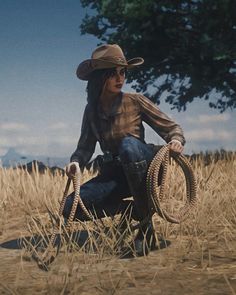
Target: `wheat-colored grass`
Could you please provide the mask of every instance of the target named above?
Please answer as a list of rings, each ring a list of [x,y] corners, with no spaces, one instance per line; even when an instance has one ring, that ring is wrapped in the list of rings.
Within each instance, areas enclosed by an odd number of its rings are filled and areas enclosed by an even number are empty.
[[[193,164],[198,186],[198,203],[196,208],[185,222],[179,225],[169,224],[155,215],[154,222],[157,235],[171,241],[171,245],[165,249],[154,251],[147,257],[124,260],[120,259],[117,254],[117,241],[119,237],[117,231],[119,216],[113,219],[107,218],[100,221],[80,223],[74,225],[74,231],[84,231],[90,237],[84,245],[80,247],[72,241],[63,245],[49,272],[43,272],[31,258],[34,249],[25,237],[39,235],[46,243],[52,231],[52,221],[48,215],[47,207],[56,217],[67,179],[59,175],[52,176],[49,172],[42,175],[37,170],[31,175],[19,169],[0,169],[0,243],[22,238],[28,249],[18,249],[0,248],[0,294],[145,294],[211,294],[236,294],[236,159],[236,155],[231,153],[215,163],[213,154],[209,165],[205,166],[203,159],[197,159]],[[168,175],[167,195],[161,205],[170,212],[176,212],[185,202],[185,186],[182,171],[172,162]],[[87,170],[83,176],[83,182],[92,177]],[[129,240],[133,236],[129,233],[123,241]]]

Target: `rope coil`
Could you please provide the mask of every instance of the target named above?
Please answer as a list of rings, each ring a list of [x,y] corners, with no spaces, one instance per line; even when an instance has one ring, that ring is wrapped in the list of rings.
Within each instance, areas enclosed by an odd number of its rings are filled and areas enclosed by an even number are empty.
[[[84,213],[89,220],[93,220],[93,218],[86,208],[80,196],[80,185],[81,173],[79,172],[72,177],[74,178],[68,178],[62,200],[60,204],[59,213],[59,218],[62,216],[69,190],[70,186],[72,180],[73,184],[74,192],[75,192],[74,199],[69,217],[65,225],[65,229],[69,232],[76,212],[77,207],[79,204]],[[56,227],[53,231],[52,235],[51,235],[49,243],[41,257],[39,255],[35,257],[40,268],[47,271],[48,270],[48,266],[53,262],[55,258],[58,253],[58,248],[56,251],[56,237],[58,230]]]
[[[170,151],[169,145],[164,145],[155,156],[152,161],[149,167],[146,180],[146,186],[150,204],[150,208],[153,213],[157,212],[159,215],[161,217],[167,221],[173,223],[179,223],[183,221],[187,218],[190,213],[190,210],[196,205],[197,199],[196,193],[197,189],[197,185],[192,166],[188,160],[184,155],[180,154],[176,154]],[[183,208],[179,212],[176,216],[170,214],[163,209],[162,210],[160,202],[163,200],[165,194],[166,184],[166,179],[169,160],[171,156],[176,162],[180,166],[184,173],[186,184],[186,190],[187,200]],[[163,168],[163,172],[160,187],[160,192],[158,192],[158,185],[157,187],[158,180],[158,176],[160,171],[161,165]]]

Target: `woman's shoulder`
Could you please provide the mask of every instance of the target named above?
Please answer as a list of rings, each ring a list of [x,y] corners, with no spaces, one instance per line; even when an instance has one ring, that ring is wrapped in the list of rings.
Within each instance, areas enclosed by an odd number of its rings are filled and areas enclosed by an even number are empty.
[[[137,101],[142,94],[135,92],[123,92],[123,98],[126,100],[130,100]]]
[[[149,102],[150,100],[145,96],[141,93],[133,92],[124,92],[123,95],[123,99],[126,101],[132,101],[138,104],[141,104],[146,102],[147,101]]]

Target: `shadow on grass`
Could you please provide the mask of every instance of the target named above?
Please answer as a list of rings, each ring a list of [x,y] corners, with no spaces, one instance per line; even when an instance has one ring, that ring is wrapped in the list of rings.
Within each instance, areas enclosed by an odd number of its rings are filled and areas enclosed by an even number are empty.
[[[40,235],[36,235],[32,236],[28,236],[20,238],[7,241],[1,244],[0,243],[0,248],[11,249],[13,250],[18,249],[25,249],[28,243],[37,249],[39,247],[47,247],[48,244],[51,236],[43,237]],[[81,248],[88,243],[89,239],[92,236],[85,230],[81,230],[77,231],[74,231],[71,236],[70,238],[70,242],[71,242],[75,245]],[[158,237],[158,244],[155,250],[160,250],[166,248],[170,246],[171,242],[160,237]],[[61,235],[57,233],[54,246],[57,247],[57,246],[61,247]],[[98,238],[97,234],[94,235]]]
[[[25,248],[25,245],[28,241],[32,246],[36,246],[40,244],[42,246],[46,246],[49,241],[51,236],[41,238],[43,237],[40,235],[35,235],[33,236],[29,236],[7,241],[1,244],[0,245],[1,248],[10,249],[14,250],[15,249],[21,249]],[[81,247],[88,241],[89,236],[87,231],[85,230],[79,230],[81,231],[76,231],[72,233],[71,241],[78,246]],[[56,234],[55,246],[59,246],[61,242],[61,238],[60,234]]]

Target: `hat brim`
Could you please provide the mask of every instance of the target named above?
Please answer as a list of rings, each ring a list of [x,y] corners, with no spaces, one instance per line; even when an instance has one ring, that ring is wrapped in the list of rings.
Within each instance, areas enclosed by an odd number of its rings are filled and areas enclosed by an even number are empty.
[[[125,63],[119,62],[121,63],[116,63],[109,61],[101,59],[88,59],[79,64],[79,65],[76,71],[76,74],[79,79],[87,81],[88,80],[91,73],[96,70],[101,69],[107,69],[119,66],[122,66],[127,68],[130,69],[134,67],[138,66],[144,63],[144,59],[140,57],[136,57],[129,60]]]

